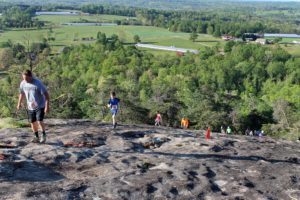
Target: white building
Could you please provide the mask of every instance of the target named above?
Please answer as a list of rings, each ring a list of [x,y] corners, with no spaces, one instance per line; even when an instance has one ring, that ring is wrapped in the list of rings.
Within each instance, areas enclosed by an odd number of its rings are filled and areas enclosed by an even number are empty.
[[[265,32],[264,37],[269,37],[284,38],[300,38],[300,35],[296,34],[274,34],[266,33]]]
[[[178,48],[174,46],[163,46],[148,44],[137,43],[135,46],[138,47],[148,48],[152,49],[161,50],[171,51],[185,53],[190,52],[196,54],[200,53],[199,52],[198,50],[182,48]]]
[[[62,11],[58,12],[46,11],[40,11],[42,12],[38,12],[34,13],[38,16],[43,15],[69,15],[73,16],[80,15],[80,12],[76,11],[72,12],[74,11]]]

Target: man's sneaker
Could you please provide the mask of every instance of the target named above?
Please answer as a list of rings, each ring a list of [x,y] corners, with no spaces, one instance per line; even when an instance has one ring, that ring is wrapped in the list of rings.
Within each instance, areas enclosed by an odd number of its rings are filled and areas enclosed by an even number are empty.
[[[117,123],[116,122],[113,126],[114,130],[117,126]]]
[[[38,137],[34,137],[31,142],[34,143],[39,143],[39,138]]]
[[[46,135],[43,135],[40,140],[40,143],[45,143],[46,141]]]

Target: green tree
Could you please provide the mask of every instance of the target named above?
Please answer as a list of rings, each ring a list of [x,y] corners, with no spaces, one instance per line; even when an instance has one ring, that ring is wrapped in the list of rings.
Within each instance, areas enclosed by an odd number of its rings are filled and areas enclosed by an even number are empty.
[[[134,43],[140,43],[141,41],[139,36],[138,35],[134,35],[133,39],[134,41]]]
[[[2,68],[3,69],[8,67],[13,64],[13,51],[9,48],[3,48],[5,49],[1,49],[0,52],[0,68]]]
[[[97,35],[97,43],[100,43],[105,45],[107,43],[107,39],[105,33],[98,32]]]
[[[192,32],[190,35],[190,41],[191,39],[194,43],[198,37],[198,34],[196,32]]]

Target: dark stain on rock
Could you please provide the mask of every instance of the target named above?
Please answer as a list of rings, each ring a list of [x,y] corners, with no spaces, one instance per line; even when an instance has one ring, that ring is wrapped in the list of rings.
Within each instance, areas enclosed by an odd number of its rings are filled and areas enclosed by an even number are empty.
[[[223,148],[217,145],[214,145],[213,147],[209,149],[211,151],[216,152],[220,152],[224,149]]]
[[[173,186],[170,190],[170,194],[171,193],[174,195],[178,195],[178,190],[174,187]]]
[[[220,192],[221,192],[221,190],[218,186],[217,184],[216,184],[212,181],[210,181],[211,185],[210,186],[211,191],[215,193]]]
[[[234,147],[234,143],[237,141],[228,140],[224,140],[223,143],[223,147],[228,147],[229,146]]]
[[[186,186],[186,187],[189,191],[194,189],[194,183],[192,181],[190,184],[189,182]]]
[[[69,193],[67,199],[68,200],[79,200],[83,198],[80,197],[80,193],[84,192],[87,188],[87,186],[79,186],[81,187],[71,189],[70,191],[69,189]]]
[[[199,200],[204,200],[205,199],[205,195],[204,192],[200,192],[202,193],[199,193],[197,197],[198,199]]]
[[[294,175],[290,177],[291,182],[292,184],[296,184],[298,182],[297,178],[298,177]]]
[[[244,182],[243,185],[249,188],[254,188],[255,186],[251,181],[246,178],[244,178]]]
[[[213,171],[208,167],[207,168],[207,173],[203,174],[205,176],[210,179],[216,176],[216,173]]]
[[[148,194],[150,194],[154,193],[157,189],[157,188],[150,184],[149,185],[148,183],[147,188],[146,190]]]
[[[120,134],[125,140],[135,139],[136,138],[140,138],[144,137],[145,133],[140,131],[126,131],[128,132],[124,132]]]

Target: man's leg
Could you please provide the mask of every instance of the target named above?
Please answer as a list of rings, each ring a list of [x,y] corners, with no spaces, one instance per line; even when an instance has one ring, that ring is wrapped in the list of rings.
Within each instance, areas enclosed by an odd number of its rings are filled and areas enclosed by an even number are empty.
[[[40,140],[40,143],[45,143],[46,142],[46,138],[45,125],[43,121],[38,121],[39,126],[42,131],[42,136]]]
[[[117,125],[117,118],[116,120],[117,116],[116,118],[116,112],[113,116],[113,125],[115,129]]]
[[[115,124],[115,114],[112,115],[113,125]]]
[[[45,127],[45,123],[43,122],[44,116],[44,108],[41,108],[41,109],[37,111],[37,119],[39,126],[42,131],[42,136],[40,141],[41,143],[45,143],[46,141],[46,136]]]
[[[35,136],[33,140],[31,141],[33,142],[37,142],[39,141],[38,128],[38,124],[36,118],[36,111],[28,111],[28,116],[31,123],[31,127],[33,132]]]
[[[44,131],[45,133],[45,123],[42,121],[38,121],[39,126],[43,133]]]
[[[31,126],[33,133],[39,132],[38,131],[38,122],[36,121],[32,123],[31,122]]]

